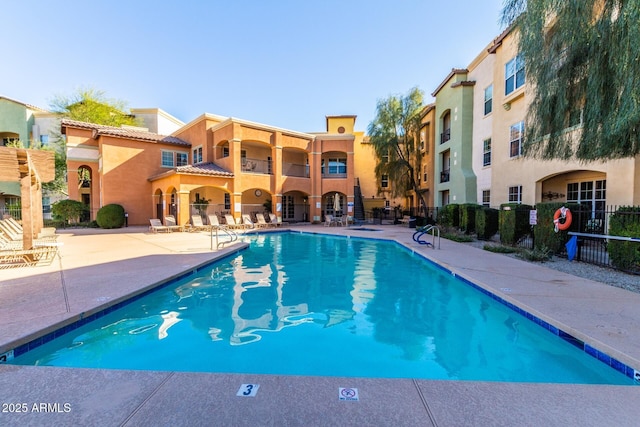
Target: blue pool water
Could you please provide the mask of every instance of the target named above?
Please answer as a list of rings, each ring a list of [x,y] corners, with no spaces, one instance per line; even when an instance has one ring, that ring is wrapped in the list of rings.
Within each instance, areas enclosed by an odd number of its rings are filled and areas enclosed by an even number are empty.
[[[290,233],[277,233],[252,237],[250,248],[214,264],[199,273],[169,285],[14,359],[14,364],[104,368],[239,373],[412,378],[533,382],[632,384],[632,380],[469,285],[458,280],[421,257],[393,243],[376,240]]]

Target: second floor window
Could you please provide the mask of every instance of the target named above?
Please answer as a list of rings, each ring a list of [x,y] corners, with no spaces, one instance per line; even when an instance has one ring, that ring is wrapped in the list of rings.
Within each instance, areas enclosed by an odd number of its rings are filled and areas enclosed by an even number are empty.
[[[510,156],[511,158],[520,156],[522,153],[522,148],[524,129],[524,122],[522,121],[515,124],[510,127]]]
[[[381,187],[384,188],[388,188],[389,184],[389,179],[388,175],[382,175],[381,178]]]
[[[491,140],[490,138],[483,140],[483,166],[487,166],[491,165]]]
[[[174,167],[174,153],[170,151],[162,151],[162,167]]]
[[[490,205],[490,190],[483,190],[482,193],[482,205],[486,207],[489,207]]]
[[[200,146],[193,149],[193,162],[194,164],[201,163],[203,160],[203,153],[202,146]]]
[[[188,164],[188,153],[184,153],[178,152],[176,154],[176,166],[184,166]]]
[[[324,159],[321,166],[322,171],[320,172],[323,174],[335,175],[342,174],[347,174],[346,158],[330,158],[328,159]]]
[[[484,94],[484,114],[486,115],[492,112],[493,85],[492,87],[492,84],[485,89]]]
[[[524,61],[522,56],[518,55],[514,58],[505,64],[505,95],[508,95],[525,84],[525,72]]]
[[[425,184],[428,180],[428,174],[427,165],[423,165],[423,181]]]

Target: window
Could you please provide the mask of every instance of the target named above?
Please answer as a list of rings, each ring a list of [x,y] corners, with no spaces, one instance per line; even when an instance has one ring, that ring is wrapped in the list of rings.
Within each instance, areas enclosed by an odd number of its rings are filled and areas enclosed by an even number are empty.
[[[483,140],[483,166],[487,166],[491,165],[491,138],[490,138]]]
[[[428,176],[427,167],[428,167],[427,165],[423,165],[423,181],[425,184],[428,180]]]
[[[176,155],[176,166],[184,166],[188,164],[188,154],[186,153],[177,152]]]
[[[46,214],[51,213],[51,206],[50,197],[45,196],[43,197],[42,198],[42,204],[43,214]]]
[[[42,146],[47,146],[49,142],[49,136],[48,134],[46,135],[40,135],[40,142]]]
[[[323,174],[336,175],[343,175],[347,173],[346,158],[330,158],[323,161],[321,168]],[[325,165],[327,166],[325,169]]]
[[[228,193],[224,193],[224,208],[225,210],[229,210],[231,209],[231,205],[230,194]]]
[[[282,197],[282,214],[284,219],[295,219],[295,208],[294,197],[290,195],[286,195]]]
[[[166,167],[183,166],[188,164],[188,154],[182,152],[162,151],[162,167]]]
[[[203,153],[202,146],[200,146],[193,149],[193,162],[194,164],[201,163],[203,160]]]
[[[606,200],[606,180],[598,180],[594,181],[588,181],[572,183],[567,184],[567,203],[578,203],[587,207],[595,214],[600,211],[604,211]]]
[[[514,58],[505,64],[505,95],[507,95],[524,85],[525,81],[525,73],[524,62],[523,58],[519,54]]]
[[[510,127],[510,157],[519,157],[522,153],[522,147],[524,128],[524,122],[522,121],[515,124]]]
[[[490,205],[490,190],[483,190],[482,193],[482,205],[486,207],[489,207]]]
[[[229,157],[229,146],[230,145],[226,144],[222,146],[222,158]]]
[[[169,151],[162,151],[162,167],[174,167],[174,153]]]
[[[492,104],[493,90],[493,86],[491,85],[485,89],[484,94],[484,114],[486,115],[492,112]]]
[[[518,204],[522,203],[522,186],[511,186],[513,187],[509,187],[508,200],[511,203],[518,203]]]
[[[443,129],[443,131],[441,134],[441,139],[440,143],[442,144],[450,140],[451,134],[451,117],[449,112],[447,112],[443,117],[442,125]]]
[[[389,179],[388,175],[382,175],[381,178],[381,187],[384,188],[388,188],[389,184]]]

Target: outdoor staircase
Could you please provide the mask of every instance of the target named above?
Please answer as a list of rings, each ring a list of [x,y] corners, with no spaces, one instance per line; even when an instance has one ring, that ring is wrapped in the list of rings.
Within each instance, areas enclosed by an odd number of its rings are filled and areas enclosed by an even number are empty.
[[[365,221],[365,214],[364,207],[363,198],[361,190],[359,183],[359,178],[356,178],[356,184],[354,187],[354,219],[361,221]]]

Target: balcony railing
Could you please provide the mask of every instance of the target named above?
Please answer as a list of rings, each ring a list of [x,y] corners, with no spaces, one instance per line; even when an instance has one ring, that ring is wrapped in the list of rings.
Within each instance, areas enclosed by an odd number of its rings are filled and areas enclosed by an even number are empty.
[[[283,162],[283,175],[287,176],[298,177],[302,177],[309,178],[310,174],[309,173],[309,166],[304,164],[299,164],[289,163]]]
[[[272,161],[252,158],[243,158],[241,164],[242,172],[256,173],[263,174],[272,174]]]
[[[446,129],[445,131],[441,133],[441,139],[440,143],[442,144],[450,140],[450,129]]]
[[[444,170],[440,173],[440,182],[442,183],[449,182],[450,180],[450,170],[448,169]]]

